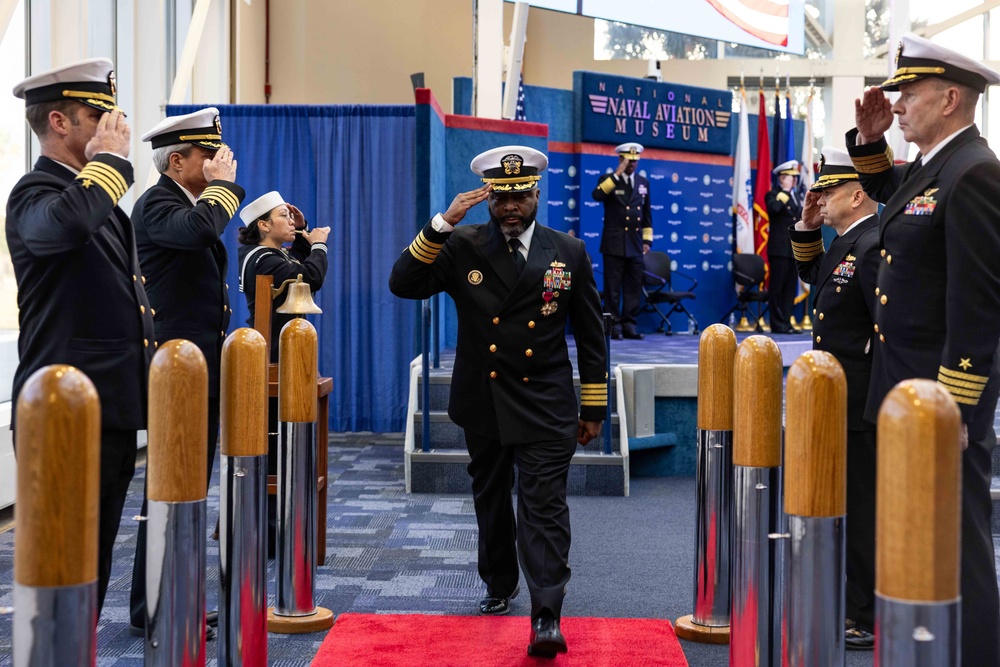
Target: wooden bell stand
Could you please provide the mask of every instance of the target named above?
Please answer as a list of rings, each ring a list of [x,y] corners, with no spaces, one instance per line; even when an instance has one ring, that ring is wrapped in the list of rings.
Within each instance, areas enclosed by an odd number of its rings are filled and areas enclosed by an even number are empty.
[[[326,544],[328,457],[328,437],[329,395],[332,390],[332,377],[319,377],[317,381],[317,472],[317,529],[316,552],[317,564],[321,565],[325,562]],[[271,347],[272,298],[273,275],[257,275],[256,280],[256,294],[254,318],[254,328],[263,335],[265,342],[266,358],[270,361]],[[268,398],[278,398],[278,364],[268,362]],[[277,475],[268,475],[268,495],[277,495]]]

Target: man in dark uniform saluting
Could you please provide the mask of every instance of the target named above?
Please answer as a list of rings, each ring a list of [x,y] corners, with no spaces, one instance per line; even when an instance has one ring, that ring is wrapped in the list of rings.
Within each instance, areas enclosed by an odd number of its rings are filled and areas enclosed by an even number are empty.
[[[877,204],[861,188],[856,170],[847,152],[831,147],[823,147],[819,177],[806,196],[802,218],[788,232],[800,279],[815,286],[813,348],[832,353],[844,369],[847,381],[847,494],[846,605],[847,617],[845,643],[848,649],[870,649],[874,648],[875,582],[875,504],[876,472],[875,425],[863,419],[871,373],[876,277],[879,261]],[[821,225],[830,226],[838,235],[824,253]]]
[[[524,146],[505,146],[482,153],[472,161],[471,168],[487,185],[458,195],[445,213],[434,216],[395,263],[388,283],[393,294],[404,298],[423,299],[444,290],[455,300],[459,320],[458,339],[449,408],[449,417],[465,430],[479,534],[479,572],[488,589],[479,609],[481,614],[506,614],[518,590],[518,555],[531,597],[531,634],[528,653],[548,657],[567,650],[558,622],[569,577],[570,520],[566,497],[567,474],[577,443],[585,445],[599,435],[607,404],[606,355],[599,297],[584,242],[536,223],[539,194],[536,184],[548,161],[543,153]],[[566,321],[572,324],[578,352],[581,398],[578,410],[565,334]],[[456,227],[473,206],[488,199],[490,223]],[[518,509],[515,523],[511,494],[514,464],[518,469]]]
[[[227,252],[221,236],[246,194],[235,182],[237,164],[229,147],[223,143],[218,109],[211,107],[185,115],[166,118],[141,137],[153,147],[153,162],[161,178],[136,201],[132,215],[139,257],[144,271],[147,292],[153,308],[156,340],[187,339],[199,346],[206,359],[208,371],[207,485],[211,478],[218,440],[221,351],[231,315],[226,282]],[[130,608],[132,633],[142,634],[145,624],[145,563],[146,533],[144,521],[139,524],[132,581]]]
[[[799,329],[791,327],[791,316],[796,294],[797,276],[788,231],[802,216],[802,205],[796,193],[799,173],[799,163],[794,159],[776,166],[772,172],[777,182],[776,187],[764,195],[769,218],[769,236],[767,240],[767,250],[770,275],[768,290],[771,333],[802,333]]]
[[[635,171],[644,148],[641,144],[630,142],[618,146],[615,150],[620,156],[616,171],[602,178],[592,194],[593,199],[602,202],[604,209],[604,222],[600,250],[603,259],[604,307],[614,318],[613,338],[642,339],[642,335],[636,331],[636,319],[641,307],[641,293],[644,271],[644,254],[649,251],[653,240],[653,234],[648,179]]]
[[[145,428],[147,411],[147,372],[155,346],[152,313],[142,282],[131,220],[117,205],[134,180],[129,160],[130,130],[116,102],[115,77],[111,60],[95,58],[33,76],[15,86],[14,96],[25,99],[27,121],[40,142],[41,154],[33,169],[14,186],[7,203],[6,235],[18,287],[19,326],[19,362],[13,385],[14,405],[25,381],[36,370],[50,364],[71,364],[85,373],[98,390],[101,406],[100,502],[98,570],[98,608],[102,607],[111,572],[113,548],[129,483],[133,477],[136,457],[136,431]]]
[[[914,35],[904,35],[898,50],[895,75],[878,87],[869,88],[856,103],[856,128],[847,133],[847,146],[867,194],[886,204],[880,218],[880,253],[873,343],[875,352],[866,418],[874,422],[884,396],[900,381],[910,378],[936,379],[956,400],[963,416],[960,437],[964,450],[962,471],[961,626],[963,666],[1000,667],[1000,612],[991,528],[991,455],[997,439],[993,427],[1000,376],[997,351],[1000,328],[1000,163],[974,124],[977,101],[988,85],[1000,84],[1000,74],[972,60]],[[917,161],[896,167],[884,136],[896,114],[905,139],[920,148]],[[899,90],[901,97],[892,105],[882,90]]]

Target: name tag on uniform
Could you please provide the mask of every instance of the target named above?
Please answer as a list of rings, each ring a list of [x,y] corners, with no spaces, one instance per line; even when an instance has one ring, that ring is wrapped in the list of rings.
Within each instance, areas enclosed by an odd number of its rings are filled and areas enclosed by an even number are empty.
[[[625,190],[623,189],[616,189],[618,190],[614,190],[614,194],[617,195],[622,196],[625,194]]]

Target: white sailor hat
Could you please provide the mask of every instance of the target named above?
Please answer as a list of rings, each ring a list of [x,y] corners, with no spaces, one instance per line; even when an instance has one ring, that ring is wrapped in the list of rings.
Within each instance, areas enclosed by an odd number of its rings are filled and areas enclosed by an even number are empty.
[[[891,91],[898,90],[899,85],[912,82],[929,77],[938,77],[968,85],[982,94],[987,86],[1000,83],[1000,74],[976,61],[934,43],[927,39],[908,33],[901,38],[896,56],[896,70],[891,78],[880,84],[881,89]]]
[[[849,154],[844,150],[828,146],[824,146],[821,153],[819,174],[816,182],[810,187],[810,191],[820,191],[850,181],[858,181],[858,174]]]
[[[482,177],[483,183],[491,183],[494,191],[501,192],[525,191],[534,189],[548,163],[547,155],[537,150],[526,146],[509,145],[492,149],[482,153],[473,158],[470,167],[473,172]]]
[[[223,147],[221,122],[218,109],[214,107],[209,107],[189,114],[178,116],[171,116],[164,119],[140,137],[142,141],[151,143],[153,149],[179,144],[189,143],[211,150],[217,150]]]
[[[796,160],[793,159],[782,163],[775,167],[771,172],[775,175],[790,175],[799,176],[799,169],[800,163]]]
[[[636,160],[640,159],[640,155],[644,150],[644,146],[636,142],[628,142],[620,145],[615,148],[615,151],[622,157],[629,160]]]
[[[66,99],[73,100],[105,112],[118,110],[116,98],[116,80],[112,60],[105,58],[92,58],[34,75],[23,80],[14,87],[13,92],[14,96],[25,100],[28,106],[35,104]]]
[[[278,191],[270,191],[246,205],[240,212],[240,217],[244,225],[247,226],[253,222],[264,217],[272,210],[287,203],[283,198]]]

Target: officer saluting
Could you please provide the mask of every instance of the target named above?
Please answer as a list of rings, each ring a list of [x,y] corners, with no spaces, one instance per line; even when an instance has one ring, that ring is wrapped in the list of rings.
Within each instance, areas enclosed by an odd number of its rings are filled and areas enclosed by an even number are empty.
[[[613,338],[643,339],[636,329],[636,319],[640,310],[644,265],[643,255],[651,248],[653,234],[648,179],[635,172],[644,146],[631,141],[615,148],[619,156],[618,166],[613,173],[602,178],[592,194],[594,200],[602,202],[604,209],[604,223],[600,248],[604,266],[604,308],[614,316],[614,328],[612,334]]]
[[[479,534],[479,572],[488,590],[478,609],[483,614],[506,614],[518,590],[518,554],[531,597],[531,633],[528,654],[550,657],[567,649],[559,624],[569,569],[570,526],[566,490],[569,465],[578,443],[585,445],[599,435],[607,404],[606,355],[599,297],[584,242],[536,223],[539,195],[536,185],[548,163],[545,155],[526,146],[505,146],[482,153],[472,161],[471,168],[487,185],[458,195],[445,213],[434,216],[395,263],[388,283],[392,292],[402,298],[423,299],[444,290],[455,300],[459,320],[458,339],[449,408],[449,417],[465,430]],[[578,410],[565,335],[567,321],[572,324],[578,352],[581,398]],[[488,200],[490,223],[457,226],[474,205]],[[511,496],[514,463],[518,469],[518,503],[516,528]]]
[[[875,425],[864,419],[872,362],[871,345],[876,297],[874,293],[879,262],[877,204],[866,195],[859,182],[857,172],[847,152],[831,147],[823,147],[819,177],[806,196],[802,218],[788,231],[800,279],[815,286],[813,348],[832,353],[844,369],[847,381],[847,541],[846,646],[851,649],[870,649],[874,648],[875,582],[875,504],[876,472]],[[836,230],[837,236],[825,252],[820,228],[824,224]]]
[[[954,396],[962,414],[963,473],[961,573],[963,665],[987,667],[1000,666],[1000,612],[991,529],[991,452],[997,441],[993,427],[1000,377],[996,352],[1000,335],[1000,163],[974,124],[977,101],[988,85],[1000,84],[1000,74],[977,62],[914,35],[904,35],[898,50],[895,75],[880,86],[868,89],[856,104],[856,128],[847,133],[848,148],[866,193],[885,204],[880,223],[881,262],[879,267],[873,344],[875,353],[866,417],[874,422],[883,398],[896,383],[907,378],[935,379]],[[917,162],[896,166],[883,136],[896,114],[905,139],[920,148]],[[891,104],[882,90],[899,90],[903,95]]]
[[[227,252],[221,236],[244,198],[244,190],[234,182],[237,166],[231,150],[222,141],[222,130],[218,109],[210,107],[190,114],[166,118],[141,137],[153,147],[153,163],[161,177],[134,203],[132,219],[136,232],[137,249],[147,282],[146,289],[155,314],[156,339],[161,342],[181,338],[194,342],[206,357],[208,373],[207,485],[211,477],[218,439],[220,386],[219,374],[221,351],[231,315],[226,282]],[[141,635],[145,626],[145,523],[139,524],[131,592],[131,631]]]
[[[136,458],[136,431],[147,426],[147,373],[154,349],[154,331],[150,305],[142,282],[131,220],[117,205],[134,180],[129,160],[130,132],[123,112],[116,106],[116,85],[112,61],[97,57],[30,77],[14,87],[14,96],[25,99],[27,121],[40,142],[41,154],[32,171],[18,180],[7,201],[6,235],[18,288],[19,326],[19,361],[12,386],[15,406],[23,383],[38,369],[49,364],[70,364],[82,370],[96,386],[101,406],[100,496],[98,571],[98,608],[102,607],[110,576],[114,544]]]
[[[777,166],[772,172],[778,185],[764,196],[769,217],[769,236],[767,242],[768,263],[770,268],[769,297],[770,329],[774,333],[801,333],[791,326],[791,314],[796,293],[797,277],[788,231],[802,216],[802,205],[795,191],[799,173],[799,161],[791,160]]]

